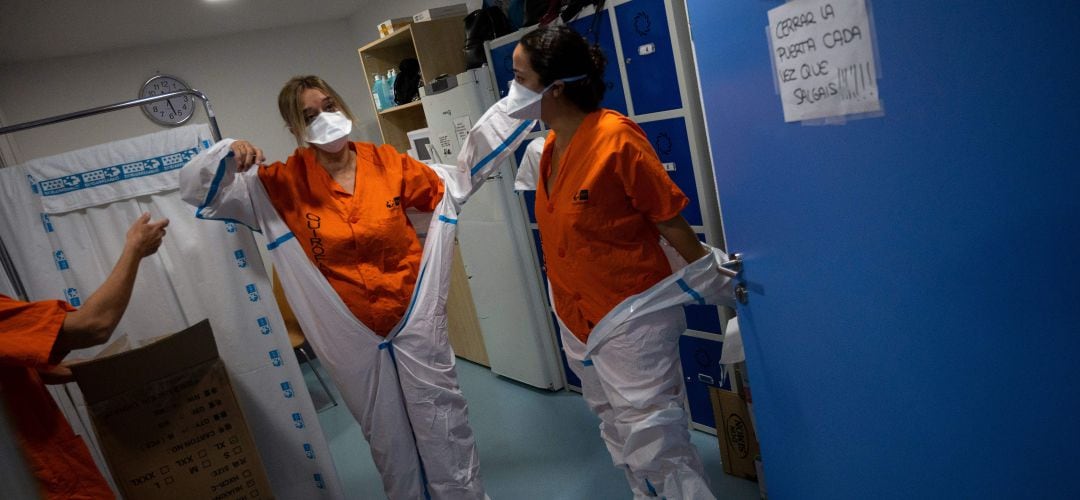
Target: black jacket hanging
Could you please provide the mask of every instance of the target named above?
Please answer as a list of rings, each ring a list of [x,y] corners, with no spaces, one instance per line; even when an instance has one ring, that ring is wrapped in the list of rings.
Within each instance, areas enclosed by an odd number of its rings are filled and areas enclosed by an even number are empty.
[[[484,42],[513,32],[509,21],[502,9],[496,6],[480,8],[466,16],[464,20],[465,34],[465,43],[464,48],[466,65],[467,69],[477,68],[483,65],[486,61],[483,45]]]

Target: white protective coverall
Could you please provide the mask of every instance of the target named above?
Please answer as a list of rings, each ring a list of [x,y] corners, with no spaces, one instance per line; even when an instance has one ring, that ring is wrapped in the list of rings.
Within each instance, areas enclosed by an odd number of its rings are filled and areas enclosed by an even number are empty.
[[[719,266],[728,260],[721,250],[709,247],[710,254],[688,265],[666,241],[660,240],[674,273],[645,291],[626,299],[610,311],[591,331],[587,344],[583,344],[558,317],[563,345],[570,367],[582,382],[583,395],[590,409],[601,418],[601,435],[616,466],[624,470],[636,498],[661,497],[672,499],[714,499],[706,481],[700,457],[690,441],[688,430],[689,417],[684,405],[684,389],[677,341],[686,328],[683,304],[733,304],[731,272]],[[536,190],[543,137],[529,144],[515,179],[515,190]],[[517,125],[506,116],[502,125],[513,130]],[[495,122],[478,122],[478,127],[491,127]]]
[[[198,207],[196,215],[201,218],[239,222],[265,235],[272,263],[278,272],[286,297],[313,348],[337,385],[348,408],[360,424],[382,478],[384,490],[391,500],[428,498],[443,499],[485,499],[473,433],[467,422],[467,404],[458,386],[453,353],[448,341],[446,306],[458,212],[465,201],[525,136],[520,132],[516,141],[503,147],[502,141],[488,145],[478,138],[470,148],[478,160],[466,167],[432,166],[445,185],[445,194],[433,213],[423,244],[420,269],[410,305],[400,323],[383,339],[357,319],[306,254],[269,199],[255,168],[237,173],[230,149],[231,139],[222,140],[190,161],[180,172],[182,199]],[[409,423],[413,433],[400,432],[402,423]]]
[[[625,299],[599,321],[584,344],[559,320],[563,345],[570,367],[582,382],[583,395],[590,409],[601,418],[601,435],[616,466],[624,470],[636,498],[663,497],[670,499],[713,499],[698,453],[690,441],[688,428],[689,416],[684,404],[685,394],[677,341],[686,328],[682,306],[689,304],[733,304],[732,281],[719,266],[727,259],[719,249],[710,248],[709,254],[688,265],[671,250],[668,254],[675,272],[643,292]]]

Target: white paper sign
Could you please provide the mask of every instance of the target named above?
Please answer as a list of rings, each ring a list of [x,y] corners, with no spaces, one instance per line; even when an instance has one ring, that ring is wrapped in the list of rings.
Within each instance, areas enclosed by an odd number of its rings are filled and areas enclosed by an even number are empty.
[[[785,121],[789,122],[877,111],[881,109],[878,91],[872,38],[865,0],[796,0],[768,11],[772,57],[783,105]]]
[[[441,158],[440,163],[447,161],[447,159],[452,157],[456,145],[452,141],[452,136],[449,134],[443,133],[445,134],[439,134],[436,139],[437,149]]]
[[[455,133],[460,144],[465,144],[468,135],[472,127],[471,119],[469,115],[465,115],[453,119],[453,124]]]

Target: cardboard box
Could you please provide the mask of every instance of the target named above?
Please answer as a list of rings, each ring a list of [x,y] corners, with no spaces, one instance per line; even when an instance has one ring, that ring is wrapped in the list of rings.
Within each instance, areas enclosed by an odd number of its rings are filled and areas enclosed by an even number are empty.
[[[157,500],[202,498],[209,499],[242,498],[262,500],[273,497],[261,460],[218,353],[208,321],[204,320],[192,327],[139,348],[73,365],[72,371],[85,399],[96,435],[115,482],[126,500],[153,499]]]
[[[395,18],[384,21],[378,24],[377,28],[380,38],[384,38],[394,33],[398,30],[409,25],[414,21],[411,17],[404,17],[402,18]]]
[[[760,453],[758,443],[745,401],[738,395],[732,392],[710,386],[710,393],[717,429],[717,433],[724,473],[756,481],[757,477],[755,459]]]
[[[464,16],[468,14],[468,10],[466,4],[462,3],[441,7],[423,10],[412,16],[412,22],[418,22],[429,21],[437,19],[458,16]]]

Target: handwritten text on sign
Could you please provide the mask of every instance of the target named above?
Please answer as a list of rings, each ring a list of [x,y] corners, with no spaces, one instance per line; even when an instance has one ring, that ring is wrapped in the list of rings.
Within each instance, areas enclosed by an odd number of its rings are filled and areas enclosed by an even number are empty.
[[[875,65],[872,39],[865,0],[797,0],[768,11],[770,34],[774,63],[782,99],[785,121],[789,122],[877,111],[881,109],[875,75]]]

